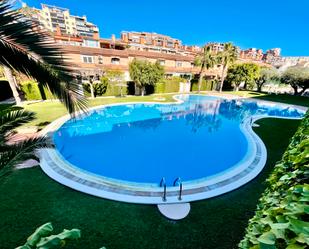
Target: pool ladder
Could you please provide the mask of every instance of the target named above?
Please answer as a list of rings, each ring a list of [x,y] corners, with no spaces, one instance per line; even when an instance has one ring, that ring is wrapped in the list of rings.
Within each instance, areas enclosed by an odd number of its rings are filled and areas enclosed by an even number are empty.
[[[180,177],[179,177],[177,178],[176,178],[173,184],[173,186],[176,186],[177,182],[179,186],[179,191],[178,200],[181,201],[182,199],[182,197],[183,185]],[[165,203],[167,199],[166,197],[167,193],[167,189],[165,177],[162,177],[161,181],[160,182],[160,187],[163,187],[164,189],[162,197],[162,199]]]
[[[164,177],[163,176],[160,182],[160,187],[162,187],[163,185],[164,189],[164,190],[162,198],[163,201],[166,202],[166,191],[167,187],[166,186],[166,182]]]
[[[179,185],[179,191],[178,200],[181,201],[182,199],[182,195],[183,185],[180,177],[176,178],[173,184],[173,186],[176,186],[177,182]]]

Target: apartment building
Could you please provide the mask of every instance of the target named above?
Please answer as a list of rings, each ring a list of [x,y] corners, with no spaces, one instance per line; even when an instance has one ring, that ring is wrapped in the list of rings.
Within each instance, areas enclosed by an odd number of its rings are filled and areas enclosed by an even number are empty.
[[[29,17],[41,27],[50,32],[56,43],[60,44],[66,54],[65,56],[74,70],[83,77],[98,77],[104,74],[105,70],[115,69],[123,71],[128,82],[130,80],[129,73],[129,63],[135,58],[152,62],[158,62],[165,68],[166,76],[192,76],[199,73],[201,69],[194,65],[195,56],[202,51],[202,47],[183,45],[181,40],[165,35],[147,32],[133,32],[122,31],[118,40],[114,34],[109,38],[99,38],[99,28],[94,24],[88,22],[86,16],[75,16],[71,15],[69,9],[43,4],[41,9],[30,8],[24,5],[22,9],[22,13]],[[275,57],[280,56],[280,50],[276,49],[268,50],[264,56],[262,50],[253,48],[242,51],[237,47],[239,59],[253,60],[258,62],[269,61]],[[224,51],[224,43],[216,42],[206,44],[216,53]],[[221,67],[218,66],[213,69],[208,70],[207,75],[213,77],[221,73]]]
[[[265,61],[265,62],[270,64],[274,64],[281,60],[281,55],[280,57],[281,51],[281,49],[279,48],[275,48],[267,50],[263,57],[263,61]]]
[[[130,81],[129,72],[129,63],[134,59],[146,60],[153,63],[158,61],[165,69],[166,76],[185,76],[192,75],[199,73],[199,68],[194,66],[194,56],[170,54],[159,54],[155,52],[125,49],[115,49],[100,47],[99,48],[80,46],[64,45],[65,52],[70,64],[74,70],[84,77],[97,75],[101,75],[108,70],[119,70],[124,72],[127,81]]]
[[[91,42],[85,37],[76,37],[68,35],[63,35],[58,27],[54,36],[55,41],[61,44],[65,51],[70,64],[74,70],[84,77],[91,76],[97,76],[101,75],[108,70],[120,70],[124,72],[127,80],[130,81],[129,72],[129,64],[134,58],[142,60],[146,60],[154,63],[158,61],[165,68],[166,76],[185,76],[192,75],[199,73],[199,68],[194,66],[194,59],[200,47],[186,47],[187,53],[178,52],[184,50],[178,50],[174,49],[175,53],[163,51],[164,47],[162,47],[160,51],[156,50],[147,49],[136,41],[136,45],[133,49],[129,44],[129,41],[122,39],[117,39],[113,34],[110,39],[106,38]],[[138,48],[140,45],[143,49]],[[155,47],[159,47],[157,43]]]
[[[224,51],[224,43],[216,42],[210,42],[205,45],[211,47],[211,49],[214,53],[218,53]]]
[[[239,54],[239,58],[242,59],[247,60],[260,61],[262,60],[264,55],[263,56],[263,51],[262,49],[250,48],[249,49],[243,50],[241,50]]]
[[[86,37],[94,39],[99,39],[99,30],[97,26],[92,23],[87,21],[87,16],[77,16],[71,15],[69,9],[49,5],[45,4],[41,4],[42,9],[38,9],[29,7],[24,3],[22,9],[21,7],[21,12],[32,19],[40,27],[52,33],[59,33],[66,35]]]
[[[144,32],[126,31],[122,31],[121,34],[120,41],[128,46],[129,50],[134,50],[154,52],[164,53],[169,54],[173,54],[190,55],[195,54],[201,51],[201,48],[197,46],[187,46],[183,45],[181,40],[173,38],[169,36],[155,33]]]

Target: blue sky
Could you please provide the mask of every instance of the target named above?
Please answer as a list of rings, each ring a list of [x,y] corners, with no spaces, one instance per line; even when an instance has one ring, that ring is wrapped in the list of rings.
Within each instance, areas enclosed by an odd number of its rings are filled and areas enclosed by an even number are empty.
[[[309,56],[309,0],[230,0],[223,0],[219,1],[213,0],[168,0],[162,1],[130,0],[45,0],[24,0],[29,6],[40,7],[40,2],[69,8],[74,15],[87,15],[88,20],[99,26],[101,37],[109,37],[114,33],[118,38],[121,30],[132,31],[145,31],[166,34],[182,40],[184,44],[192,44],[201,45],[210,41],[231,41],[242,48],[256,47],[265,50],[276,47],[282,48],[282,54],[286,56]]]

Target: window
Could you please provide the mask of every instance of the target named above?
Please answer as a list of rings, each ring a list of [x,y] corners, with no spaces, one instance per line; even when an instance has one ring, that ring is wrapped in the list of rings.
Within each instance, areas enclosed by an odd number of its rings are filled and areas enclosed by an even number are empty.
[[[176,67],[182,67],[182,62],[178,61],[176,61]]]
[[[163,46],[163,41],[161,40],[157,40],[157,46]]]
[[[159,64],[162,66],[166,65],[165,64],[165,60],[158,60]]]
[[[115,57],[113,58],[111,58],[111,64],[119,65],[120,63],[120,59]]]
[[[167,46],[169,47],[173,47],[174,46],[174,42],[169,40],[167,42]]]
[[[103,64],[103,57],[101,56],[99,56],[98,59],[99,64]]]
[[[85,63],[94,63],[94,57],[93,56],[85,55],[80,56],[82,57],[82,62]]]
[[[99,42],[95,40],[90,40],[84,39],[83,42],[83,46],[86,47],[99,47]]]

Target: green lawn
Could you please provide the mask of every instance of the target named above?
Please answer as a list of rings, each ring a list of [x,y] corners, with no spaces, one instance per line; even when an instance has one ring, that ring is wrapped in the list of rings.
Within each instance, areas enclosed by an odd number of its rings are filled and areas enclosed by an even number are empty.
[[[121,249],[128,248],[137,249],[168,248],[175,249],[179,248],[188,249],[230,249],[237,248],[237,244],[243,237],[248,221],[253,215],[258,200],[265,187],[263,183],[268,175],[272,171],[276,161],[280,159],[299,123],[297,120],[269,119],[264,119],[257,122],[262,126],[254,129],[263,140],[268,150],[268,157],[266,166],[262,173],[252,181],[239,189],[225,195],[207,200],[192,203],[190,215],[185,219],[178,222],[171,222],[162,217],[155,206],[129,204],[101,199],[77,192],[59,184],[48,177],[38,168],[18,170],[0,183],[0,244],[2,249],[10,249],[22,244],[35,228],[46,222],[51,221],[58,232],[64,228],[81,228],[83,237],[78,241],[69,243],[67,248],[74,249],[97,249],[104,245],[109,249]],[[223,156],[226,148],[222,149]]]
[[[274,94],[260,93],[252,91],[242,91],[232,92],[228,91],[230,92],[224,92],[246,98],[252,98],[271,101],[284,103],[289,104],[304,106],[309,107],[309,97],[297,96],[290,95],[284,94]]]

